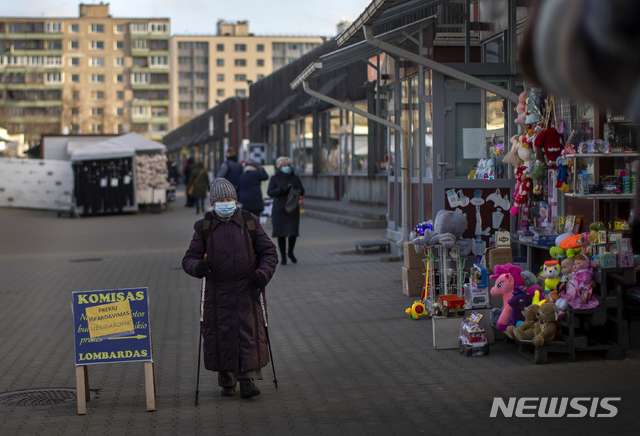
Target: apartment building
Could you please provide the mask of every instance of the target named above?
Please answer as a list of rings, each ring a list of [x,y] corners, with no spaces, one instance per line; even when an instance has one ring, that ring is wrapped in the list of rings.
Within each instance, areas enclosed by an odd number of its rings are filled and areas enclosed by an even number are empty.
[[[248,96],[249,85],[267,76],[284,65],[292,62],[324,42],[325,38],[308,36],[257,36],[249,33],[249,21],[231,23],[220,20],[217,24],[217,35],[201,36],[176,35],[171,38],[172,53],[171,58],[172,74],[171,95],[172,99],[171,118],[171,129],[176,128],[224,100],[235,96],[244,97]]]
[[[169,18],[114,18],[109,13],[109,4],[79,4],[79,17],[8,17],[0,18],[0,116],[9,132],[24,133],[29,144],[39,141],[40,135],[65,133],[82,134],[109,134],[135,132],[159,141],[169,129],[170,72],[169,57],[170,22]]]

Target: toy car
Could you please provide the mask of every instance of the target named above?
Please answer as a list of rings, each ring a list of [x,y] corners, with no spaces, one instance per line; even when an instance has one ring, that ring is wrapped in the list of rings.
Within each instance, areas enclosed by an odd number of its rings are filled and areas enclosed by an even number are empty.
[[[471,317],[464,320],[461,325],[458,346],[459,352],[468,356],[476,356],[489,355],[490,349],[486,336],[485,328],[473,321],[472,322]]]
[[[464,303],[465,305],[465,299],[453,294],[447,295],[442,295],[438,297],[438,301],[433,305],[434,307],[433,313],[437,316],[444,316],[448,317],[453,316],[464,316],[465,312]]]

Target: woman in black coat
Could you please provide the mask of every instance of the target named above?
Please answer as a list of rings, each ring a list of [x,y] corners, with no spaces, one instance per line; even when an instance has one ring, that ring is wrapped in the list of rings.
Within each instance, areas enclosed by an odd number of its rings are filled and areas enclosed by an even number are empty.
[[[259,217],[264,209],[264,204],[261,186],[262,181],[268,180],[269,176],[260,164],[250,160],[245,166],[244,173],[240,176],[238,184],[238,200],[242,205],[243,209]]]
[[[287,265],[286,256],[294,263],[298,262],[293,253],[297,236],[299,235],[300,210],[298,205],[290,214],[285,209],[285,205],[290,189],[295,188],[299,190],[301,197],[305,192],[300,179],[293,171],[292,162],[288,157],[279,157],[276,162],[276,174],[270,178],[267,194],[274,199],[272,210],[272,220],[273,228],[272,237],[278,238],[278,244],[281,256],[281,265]],[[289,240],[288,251],[286,249],[286,242],[287,236]]]

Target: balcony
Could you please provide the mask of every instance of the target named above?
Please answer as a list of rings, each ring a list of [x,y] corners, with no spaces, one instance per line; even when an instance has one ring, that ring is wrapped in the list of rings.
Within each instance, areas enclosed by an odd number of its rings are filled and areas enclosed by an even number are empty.
[[[18,40],[29,39],[33,40],[37,39],[56,40],[63,40],[63,33],[3,33],[2,35],[3,39],[8,40]]]

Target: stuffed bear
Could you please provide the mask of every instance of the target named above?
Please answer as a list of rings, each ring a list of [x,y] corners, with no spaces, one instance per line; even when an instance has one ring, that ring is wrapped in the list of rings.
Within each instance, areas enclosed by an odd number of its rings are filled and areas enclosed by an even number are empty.
[[[537,313],[539,310],[540,306],[533,304],[524,309],[525,322],[518,327],[509,326],[506,331],[506,333],[510,338],[520,340],[531,340],[534,336],[534,327],[536,323],[537,319]]]
[[[467,221],[465,215],[463,214],[448,210],[440,210],[436,216],[433,227],[433,231],[425,230],[425,235],[416,238],[412,241],[414,245],[421,245],[429,247],[439,244],[448,249],[457,247],[461,256],[465,256],[472,252],[473,241],[470,239],[462,239],[461,237],[467,227]]]
[[[558,318],[558,307],[554,304],[545,304],[540,307],[536,316],[538,320],[535,326],[533,341],[533,346],[543,346],[547,342],[553,341],[555,339],[557,326],[556,322]]]
[[[565,146],[564,137],[553,127],[548,127],[538,134],[534,142],[534,146],[538,149],[543,149],[545,155],[546,161],[548,165],[555,165],[558,157],[560,157]]]
[[[504,155],[503,159],[503,163],[511,164],[516,168],[520,167],[524,165],[524,161],[520,158],[519,154],[520,142],[522,140],[523,136],[517,134],[510,138],[511,146],[510,151]]]

